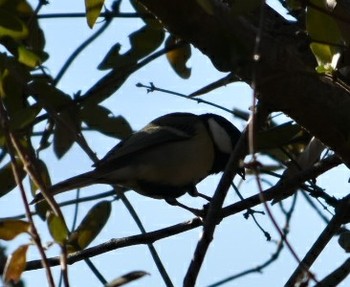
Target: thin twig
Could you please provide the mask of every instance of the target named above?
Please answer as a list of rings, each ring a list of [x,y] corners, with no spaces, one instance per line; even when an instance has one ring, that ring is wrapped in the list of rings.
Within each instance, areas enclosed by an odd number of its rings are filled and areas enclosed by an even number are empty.
[[[141,83],[137,83],[136,85],[137,87],[146,88],[147,90],[147,92],[152,92],[156,91],[165,93],[173,95],[190,100],[194,101],[198,103],[202,103],[207,104],[214,107],[218,108],[231,114],[233,113],[233,111],[224,107],[213,102],[212,102],[198,98],[195,98],[188,95],[183,94],[173,91],[156,87],[153,83],[150,83],[149,86],[145,85]]]

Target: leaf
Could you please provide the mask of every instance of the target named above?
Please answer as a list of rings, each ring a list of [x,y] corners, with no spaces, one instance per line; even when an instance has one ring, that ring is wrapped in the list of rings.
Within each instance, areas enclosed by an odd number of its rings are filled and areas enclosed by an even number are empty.
[[[17,185],[13,174],[11,162],[10,162],[3,166],[0,170],[0,183],[1,181],[0,188],[0,197],[4,196],[6,194],[16,187]],[[19,170],[19,176],[21,181],[23,180],[26,175],[26,173],[23,169],[23,165],[21,161],[18,158],[17,163]]]
[[[257,136],[257,146],[259,151],[264,150],[270,149],[277,148],[290,144],[293,139],[298,136],[302,132],[302,128],[298,125],[288,122],[290,123],[283,124],[261,132]]]
[[[37,171],[38,171],[42,181],[45,185],[46,187],[51,186],[51,181],[47,166],[45,162],[41,160],[37,160],[36,165]],[[35,190],[36,191],[39,189],[37,185],[30,179],[31,188],[32,194],[35,194]]]
[[[186,79],[190,77],[191,73],[191,68],[186,67],[186,64],[188,60],[191,56],[191,48],[190,44],[184,44],[182,47],[168,51],[166,55],[169,63],[176,73],[182,78]],[[175,44],[176,44],[177,40],[176,36],[170,35],[167,39],[165,45],[166,47],[170,47]]]
[[[339,237],[338,240],[339,245],[348,253],[350,252],[350,232],[348,231],[344,231],[346,232],[342,232]]]
[[[112,112],[106,108],[101,106],[95,105],[85,105],[80,113],[81,120],[85,122],[89,128],[93,129],[112,137],[124,139],[132,133],[132,130],[129,124],[124,117],[120,116],[114,117],[116,116],[111,116]]]
[[[119,54],[120,44],[114,45],[111,49],[98,67],[99,69],[120,68],[132,65],[138,62],[138,61],[157,49],[162,43],[164,39],[165,34],[163,29],[156,29],[149,25],[146,25],[129,35],[131,47],[126,53],[121,55]]]
[[[30,78],[29,72],[27,68],[16,61],[15,59],[7,57],[3,57],[4,65],[0,69],[0,95],[2,98],[6,107],[8,113],[10,117],[14,115],[14,113],[19,113],[27,108],[27,101],[23,98],[23,94],[24,88]]]
[[[11,13],[4,9],[0,8],[0,38],[6,37],[7,36],[13,39],[23,39],[27,37],[29,32],[28,33],[28,29],[26,26],[23,21],[22,21],[17,17],[16,17],[14,13]]]
[[[47,219],[48,228],[51,235],[55,242],[61,245],[63,245],[67,242],[69,235],[69,231],[63,218],[56,216],[53,212],[49,212]]]
[[[29,67],[34,68],[38,66],[42,63],[42,59],[34,52],[22,45],[20,45],[17,50],[18,56],[18,61],[23,64],[28,66]]]
[[[317,72],[322,73],[331,73],[336,70],[337,65],[338,61],[340,58],[340,53],[338,48],[334,48],[333,46],[322,44],[316,43],[312,43],[311,42],[310,47],[317,61],[318,65],[316,69]]]
[[[110,215],[111,211],[111,203],[108,201],[102,201],[93,206],[77,228],[70,236],[68,244],[71,248],[70,247],[69,251],[77,251],[82,250],[88,246],[96,237],[99,234],[106,223]]]
[[[20,220],[14,220],[10,219],[8,220],[1,220],[0,223],[0,239],[8,241],[13,239],[20,234],[29,232],[30,226],[29,222],[24,221]]]
[[[141,278],[146,275],[148,275],[150,274],[144,271],[133,271],[113,280],[105,285],[105,287],[116,287],[124,285],[140,278]]]
[[[60,120],[56,122],[54,133],[53,145],[55,154],[58,158],[62,158],[68,151],[73,145],[75,141],[75,137],[76,133],[80,130],[80,126],[81,124],[78,118],[79,112],[78,114],[77,108],[73,107],[59,114]]]
[[[41,111],[41,107],[37,105],[32,105],[34,106],[30,106],[25,109],[21,110],[13,115],[10,119],[10,129],[13,130],[20,130],[32,125],[36,117],[39,113]]]
[[[85,0],[85,5],[87,22],[89,27],[92,29],[96,21],[99,16],[104,3],[104,0]]]
[[[311,3],[320,8],[321,11],[310,6],[308,6],[306,14],[306,25],[307,31],[311,38],[312,42],[310,47],[317,60],[319,66],[316,71],[323,73],[331,73],[336,67],[341,51],[341,47],[344,41],[340,30],[334,18],[321,10],[327,11],[327,3],[322,0],[312,0]]]
[[[25,268],[26,264],[26,255],[29,245],[23,245],[18,248],[8,257],[4,270],[3,275],[3,279],[6,283],[10,283],[8,282],[12,281],[16,283],[19,281],[22,274]]]
[[[49,110],[51,109],[57,112],[59,112],[66,107],[71,106],[73,103],[71,98],[66,94],[57,88],[53,86],[44,79],[34,79],[28,86],[30,93],[40,105],[44,108]]]

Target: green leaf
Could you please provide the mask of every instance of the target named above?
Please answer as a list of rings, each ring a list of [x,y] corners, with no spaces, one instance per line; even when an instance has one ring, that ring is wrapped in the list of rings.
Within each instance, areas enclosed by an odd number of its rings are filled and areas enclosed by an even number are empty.
[[[111,210],[111,203],[108,201],[102,201],[93,206],[77,228],[70,236],[68,245],[72,247],[68,251],[77,251],[82,250],[88,246],[96,237],[100,233],[110,216]]]
[[[28,29],[24,23],[25,22],[21,21],[18,17],[16,17],[14,13],[11,13],[4,9],[0,8],[0,39],[7,36],[13,39],[25,39],[28,35]]]
[[[184,44],[182,47],[168,51],[166,55],[169,63],[176,73],[182,78],[187,79],[190,77],[191,73],[191,68],[186,67],[186,64],[188,60],[191,56],[191,48],[190,44]],[[176,43],[178,39],[175,36],[171,35],[167,38],[165,45],[166,47],[170,47]]]
[[[114,137],[124,139],[132,133],[132,130],[129,124],[124,117],[120,116],[112,116],[112,112],[106,108],[101,106],[95,105],[86,105],[80,112],[81,120],[85,122],[89,128],[96,130],[106,135]]]
[[[63,245],[67,242],[69,235],[69,231],[63,218],[56,216],[53,212],[49,212],[49,214],[47,218],[47,222],[50,234],[55,241],[55,242],[61,245]]]
[[[30,225],[29,222],[24,221],[20,220],[14,220],[10,219],[8,220],[1,220],[0,223],[0,239],[8,241],[13,239],[20,234],[24,233],[28,233],[30,229]]]
[[[105,285],[105,287],[118,287],[126,284],[143,277],[143,276],[148,275],[150,274],[144,271],[133,271],[113,280]]]
[[[324,0],[311,0],[312,4],[320,8],[320,10],[314,8],[310,6],[308,6],[306,14],[306,25],[307,31],[313,42],[309,45],[318,63],[317,71],[324,73],[332,73],[336,68],[341,51],[341,46],[345,43],[337,23],[333,17],[322,11],[322,10],[327,11],[328,8]]]
[[[13,174],[11,162],[10,162],[4,166],[0,169],[0,183],[1,181],[0,188],[0,197],[4,196],[6,194],[16,187],[17,185]],[[23,169],[23,164],[18,158],[17,163],[17,164],[19,168],[19,176],[21,181],[23,180],[26,175],[26,173]]]
[[[8,282],[12,281],[16,283],[19,281],[22,274],[25,268],[26,264],[26,256],[29,245],[23,245],[18,248],[8,257],[4,270],[3,275],[3,279],[6,283],[10,283]]]
[[[23,64],[28,66],[29,67],[34,68],[38,66],[42,63],[42,59],[35,53],[24,46],[22,45],[20,45],[17,50],[18,54],[18,61]]]
[[[104,2],[104,0],[85,0],[85,5],[87,22],[89,27],[92,28],[93,28],[94,25],[101,12]]]

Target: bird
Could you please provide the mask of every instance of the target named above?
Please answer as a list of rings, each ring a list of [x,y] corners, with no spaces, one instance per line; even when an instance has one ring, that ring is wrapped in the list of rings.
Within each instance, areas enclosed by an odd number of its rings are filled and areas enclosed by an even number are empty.
[[[180,203],[176,199],[186,193],[195,196],[201,196],[210,201],[210,198],[198,192],[195,186],[209,175],[218,173],[224,170],[230,155],[242,134],[231,122],[219,115],[210,113],[197,115],[185,112],[175,112],[158,117],[141,129],[120,142],[113,148],[99,161],[93,165],[94,170],[86,172],[62,181],[48,188],[47,192],[53,195],[95,184],[107,184],[121,186],[133,190],[142,195],[157,199],[163,199],[173,205],[178,205],[193,212],[194,210]],[[42,193],[38,193],[31,203],[38,203],[44,199]],[[244,169],[240,168],[237,172],[244,178]]]

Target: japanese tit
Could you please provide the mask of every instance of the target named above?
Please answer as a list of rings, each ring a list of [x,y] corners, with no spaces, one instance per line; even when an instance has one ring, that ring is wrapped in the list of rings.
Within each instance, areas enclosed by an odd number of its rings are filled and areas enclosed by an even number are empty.
[[[230,155],[241,134],[239,130],[227,120],[219,115],[211,114],[196,115],[189,113],[171,113],[155,119],[139,131],[134,133],[126,139],[120,142],[102,159],[94,165],[95,169],[60,182],[47,189],[52,195],[94,184],[105,184],[118,185],[129,188],[143,195],[158,199],[163,199],[172,204],[178,204],[176,198],[182,196],[187,192],[192,195],[197,195],[195,185],[209,175],[223,171]],[[34,198],[33,203],[43,200],[42,193]]]

